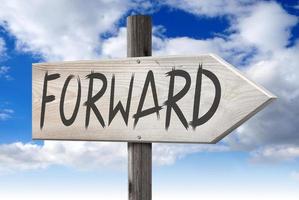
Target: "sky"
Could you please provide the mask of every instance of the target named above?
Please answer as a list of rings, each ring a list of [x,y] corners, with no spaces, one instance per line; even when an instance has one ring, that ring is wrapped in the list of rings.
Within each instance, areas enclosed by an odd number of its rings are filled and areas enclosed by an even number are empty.
[[[69,199],[127,199],[127,143],[107,142],[31,141],[31,63],[89,59],[126,58],[126,16],[140,14],[152,15],[153,25],[153,56],[164,55],[193,55],[205,53],[217,54],[238,68],[252,80],[262,85],[278,97],[276,101],[241,126],[217,144],[153,144],[153,199],[159,200],[166,199],[210,199],[254,199],[258,200],[267,199],[298,199],[299,193],[299,58],[299,1],[295,0],[284,1],[226,0],[169,0],[155,1],[133,0],[107,0],[75,1],[59,0],[45,1],[29,0],[25,1],[9,0],[0,0],[0,186],[0,199]]]

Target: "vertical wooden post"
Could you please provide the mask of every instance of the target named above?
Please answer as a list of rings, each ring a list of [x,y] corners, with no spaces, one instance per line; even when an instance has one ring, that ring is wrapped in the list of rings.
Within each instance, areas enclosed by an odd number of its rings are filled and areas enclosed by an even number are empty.
[[[128,143],[128,190],[129,200],[151,200],[152,196],[152,143]],[[135,16],[129,16],[127,19],[127,56],[130,57],[147,56],[151,56],[152,52],[152,30],[151,17],[149,16],[137,15]]]

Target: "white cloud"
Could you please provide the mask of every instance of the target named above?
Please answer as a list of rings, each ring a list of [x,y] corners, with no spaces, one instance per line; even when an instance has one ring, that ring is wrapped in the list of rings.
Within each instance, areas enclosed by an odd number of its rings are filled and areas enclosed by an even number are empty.
[[[11,75],[9,73],[10,67],[6,66],[1,66],[0,69],[0,78],[3,78],[7,80],[12,80],[13,79]]]
[[[13,113],[14,113],[14,110],[10,109],[0,109],[0,121],[3,121],[11,118]]]
[[[126,57],[126,49],[127,51],[126,45],[127,47],[126,38],[126,33],[127,29],[123,27],[121,28],[120,28],[117,35],[109,38],[103,41],[102,50],[102,56],[104,57],[113,58],[117,58]]]
[[[6,74],[7,74],[8,70],[9,72],[10,67],[5,66],[1,66],[0,69],[0,77]]]
[[[51,165],[62,165],[82,169],[91,168],[99,168],[108,166],[113,167],[121,167],[124,165],[125,151],[124,144],[116,143],[108,143],[100,142],[102,143],[90,142],[73,142],[69,141],[65,142],[51,141],[45,141],[43,145],[41,145],[30,143],[22,143],[20,142],[0,145],[0,171],[3,173],[14,171],[46,168]]]
[[[86,169],[95,169],[108,167],[117,169],[125,167],[127,156],[127,147],[126,143],[106,142],[89,142],[67,141],[45,141],[43,145],[40,145],[32,143],[25,143],[19,142],[8,144],[0,144],[0,173],[5,173],[17,171],[37,169],[43,169],[53,165],[60,165],[83,170]],[[159,166],[172,164],[177,160],[188,154],[205,151],[214,152],[227,150],[227,147],[216,145],[208,145],[158,144],[154,144],[153,151],[153,160],[154,164]]]
[[[299,157],[299,147],[294,145],[293,146],[287,145],[270,145],[254,151],[250,154],[252,154],[252,161],[255,162],[270,163],[284,161],[293,161],[297,158]]]
[[[231,15],[238,15],[243,14],[249,9],[248,7],[255,1],[247,0],[237,0],[233,1],[229,0],[219,0],[209,1],[201,0],[203,1],[193,0],[164,0],[163,3],[171,7],[184,10],[185,11],[194,14],[198,16],[202,16],[213,17]]]
[[[262,2],[252,7],[252,11],[246,16],[237,19],[237,23],[235,28],[239,33],[239,37],[237,39],[253,45],[259,48],[257,50],[266,51],[272,51],[283,48],[288,44],[288,40],[290,36],[290,30],[298,21],[298,17],[290,15],[278,4],[274,2]]]
[[[84,59],[99,57],[101,46],[101,40],[100,35],[108,31],[114,31],[115,26],[117,21],[127,12],[129,5],[127,1],[118,0],[80,1],[55,0],[51,1],[22,1],[13,0],[9,1],[1,1],[0,6],[0,25],[4,26],[6,30],[15,36],[17,40],[17,47],[19,50],[32,52],[36,54],[41,55],[47,60],[61,60]]]
[[[173,55],[178,54],[176,55],[182,54],[180,55],[189,54],[198,54],[210,52],[219,54],[220,46],[222,42],[223,44],[223,39],[219,38],[215,38],[206,40],[198,40],[186,37],[180,37],[178,38],[172,38],[163,40],[163,42],[160,46],[160,50],[159,48],[155,53],[156,54]]]
[[[207,144],[192,144],[194,145],[188,144],[154,144],[153,147],[153,160],[154,164],[158,165],[169,165],[173,164],[178,160],[184,157],[189,154],[197,153],[202,152],[219,152],[228,151],[228,147],[227,146],[218,144],[219,145]]]

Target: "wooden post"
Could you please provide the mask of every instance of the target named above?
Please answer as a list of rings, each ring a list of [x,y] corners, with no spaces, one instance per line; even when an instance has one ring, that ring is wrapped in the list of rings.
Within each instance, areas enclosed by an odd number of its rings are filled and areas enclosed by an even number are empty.
[[[152,196],[152,189],[151,185],[152,181],[152,143],[128,143],[128,190],[129,200],[151,200]],[[152,30],[151,17],[149,16],[137,15],[135,16],[129,16],[127,19],[127,56],[130,57],[147,56],[151,56],[152,52]]]

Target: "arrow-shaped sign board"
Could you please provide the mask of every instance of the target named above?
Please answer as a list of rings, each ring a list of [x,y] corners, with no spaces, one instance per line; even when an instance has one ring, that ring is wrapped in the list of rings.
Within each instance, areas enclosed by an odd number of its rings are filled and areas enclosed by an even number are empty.
[[[33,107],[32,126],[34,139],[75,140],[117,141],[162,142],[211,143],[215,143],[228,134],[272,101],[275,97],[271,93],[249,80],[236,69],[220,58],[214,55],[194,56],[140,57],[95,61],[83,61],[52,63],[41,63],[33,65],[32,101]]]

